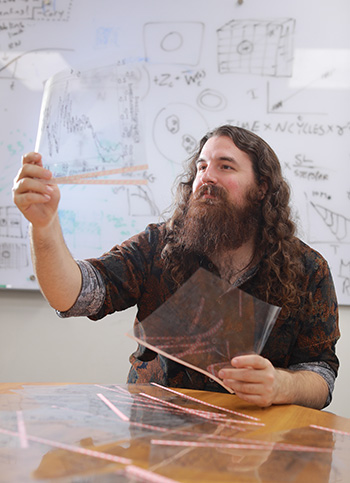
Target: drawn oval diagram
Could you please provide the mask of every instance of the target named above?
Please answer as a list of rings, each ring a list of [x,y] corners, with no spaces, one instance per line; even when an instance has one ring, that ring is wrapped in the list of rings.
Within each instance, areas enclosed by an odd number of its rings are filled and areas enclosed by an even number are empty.
[[[7,249],[3,249],[1,253],[1,257],[4,259],[9,259],[11,258],[11,254],[9,250]]]
[[[160,45],[163,50],[167,52],[173,52],[178,50],[182,48],[183,42],[183,37],[179,32],[173,31],[165,35],[161,41]]]
[[[241,55],[245,55],[250,54],[252,53],[254,49],[254,45],[253,42],[246,40],[244,40],[237,45],[237,52]]]
[[[204,109],[211,111],[219,111],[224,109],[227,105],[227,100],[223,94],[218,91],[211,89],[205,89],[199,94],[197,98],[197,102],[198,106]]]
[[[160,110],[155,119],[153,127],[153,136],[155,145],[160,153],[168,160],[177,163],[181,163],[191,155],[197,147],[199,141],[208,130],[208,125],[205,119],[196,109],[189,105],[184,103],[172,103]]]

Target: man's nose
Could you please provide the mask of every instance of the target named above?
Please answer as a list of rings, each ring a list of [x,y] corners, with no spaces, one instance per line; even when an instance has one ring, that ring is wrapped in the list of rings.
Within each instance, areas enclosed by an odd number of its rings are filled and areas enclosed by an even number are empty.
[[[202,181],[203,183],[216,184],[217,182],[217,178],[216,174],[215,169],[214,167],[209,165],[205,170],[202,175]]]

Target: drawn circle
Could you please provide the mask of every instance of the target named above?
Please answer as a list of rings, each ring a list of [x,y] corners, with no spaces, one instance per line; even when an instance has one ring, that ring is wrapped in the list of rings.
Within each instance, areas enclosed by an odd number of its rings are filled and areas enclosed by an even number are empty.
[[[158,150],[164,157],[170,161],[181,164],[192,155],[198,146],[200,140],[208,130],[208,126],[206,121],[202,115],[196,109],[189,105],[182,103],[173,103],[160,110],[155,119],[153,126],[153,137],[155,145]]]
[[[219,92],[212,89],[206,89],[200,93],[197,98],[197,102],[198,106],[204,109],[211,111],[218,111],[223,109],[227,106],[227,101],[224,95]]]
[[[11,254],[10,251],[5,249],[5,250],[2,251],[1,255],[3,259],[9,259],[11,258]]]
[[[169,52],[173,52],[178,50],[182,47],[183,43],[183,39],[182,35],[178,32],[171,31],[166,35],[165,35],[161,42],[161,47],[164,51]]]
[[[254,49],[254,45],[251,41],[245,40],[244,40],[238,44],[237,48],[237,52],[241,55],[245,55],[250,54],[252,53]]]

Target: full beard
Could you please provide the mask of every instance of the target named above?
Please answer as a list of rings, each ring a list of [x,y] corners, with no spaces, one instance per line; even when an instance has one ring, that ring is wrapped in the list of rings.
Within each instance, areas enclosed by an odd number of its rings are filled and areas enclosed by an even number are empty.
[[[224,189],[215,185],[204,185],[191,195],[179,235],[179,241],[187,252],[193,252],[197,254],[209,256],[224,251],[237,249],[249,240],[254,239],[260,224],[261,210],[259,199],[257,193],[257,188],[252,188],[247,194],[243,206],[237,206],[230,202]],[[215,198],[204,198],[206,192]]]

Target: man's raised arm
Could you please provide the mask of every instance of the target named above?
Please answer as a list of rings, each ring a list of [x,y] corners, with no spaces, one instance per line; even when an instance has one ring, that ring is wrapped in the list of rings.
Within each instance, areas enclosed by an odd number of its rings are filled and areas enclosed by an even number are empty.
[[[60,225],[57,211],[60,198],[60,193],[57,184],[51,183],[52,173],[43,167],[41,154],[35,153],[29,153],[23,157],[22,166],[14,180],[13,197],[15,204],[31,224],[30,230],[32,258],[34,268],[41,290],[51,306],[60,311],[66,311],[73,305],[81,290],[81,272],[65,244]]]

